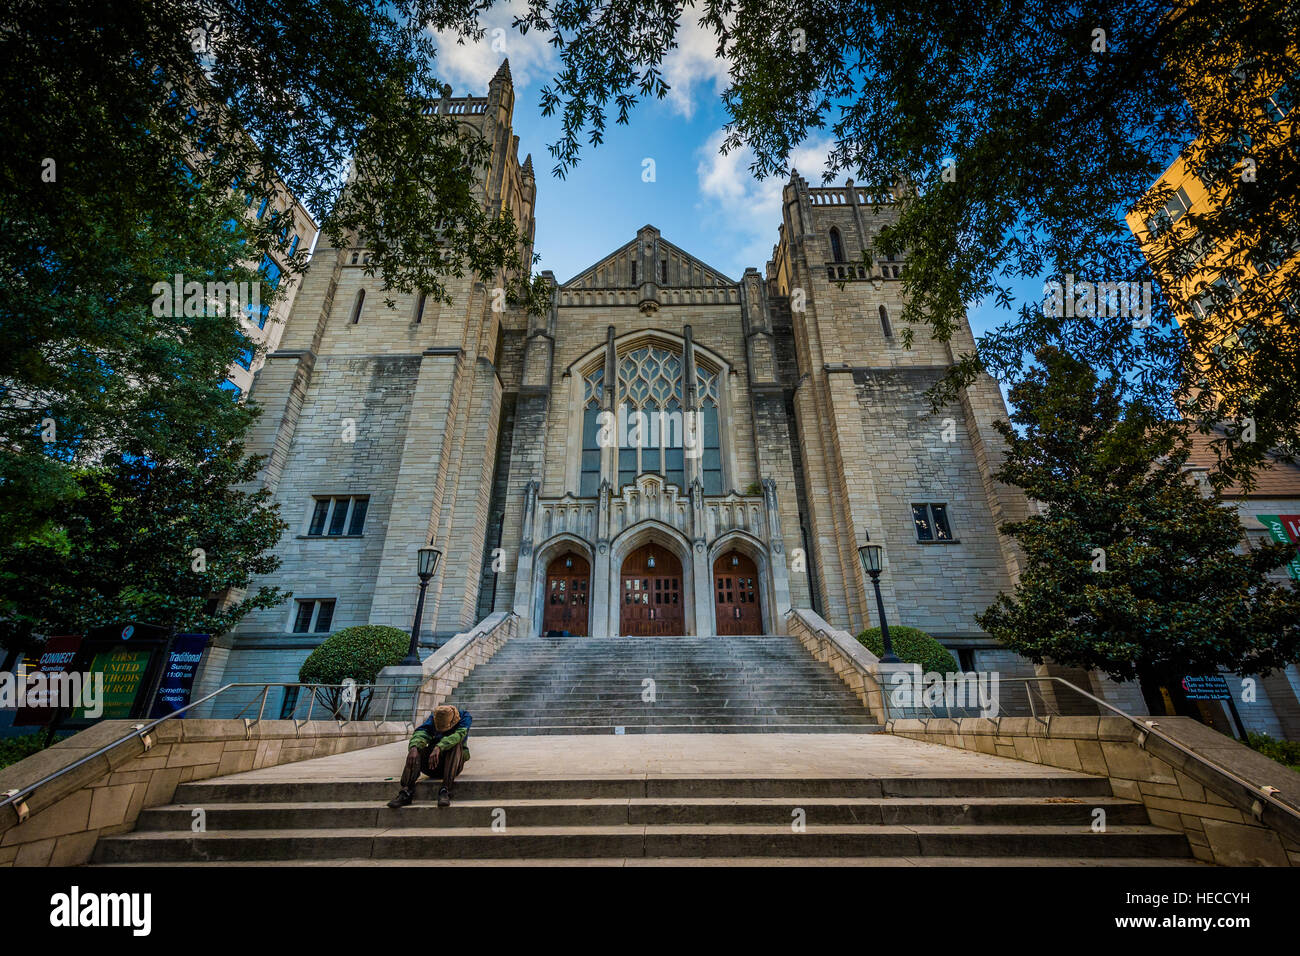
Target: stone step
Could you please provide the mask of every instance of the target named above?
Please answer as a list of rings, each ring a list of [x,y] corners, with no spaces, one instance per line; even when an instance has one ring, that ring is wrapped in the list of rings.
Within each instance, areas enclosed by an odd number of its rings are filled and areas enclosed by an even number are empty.
[[[1090,826],[1095,808],[1105,809],[1107,826],[1148,824],[1147,812],[1141,804],[1113,797],[813,798],[727,798],[461,799],[459,792],[451,808],[439,808],[433,803],[437,784],[429,781],[417,791],[417,803],[394,811],[379,801],[230,803],[204,805],[207,831],[366,828],[490,827],[496,819],[504,819],[508,826],[555,826],[789,824],[796,807],[804,812],[806,825],[1057,825]],[[135,831],[189,830],[193,806],[173,805],[142,811]]]
[[[883,733],[883,724],[841,724],[828,722],[795,724],[784,722],[754,722],[747,723],[705,723],[701,724],[675,723],[644,725],[605,723],[601,724],[556,726],[499,725],[475,730],[480,737],[503,736],[570,735],[607,735],[617,732],[615,727],[623,726],[625,734],[680,734],[703,733],[726,734],[780,733],[787,734],[858,733]]]
[[[572,713],[559,709],[538,711],[521,710],[499,713],[475,719],[473,726],[475,733],[509,724],[513,726],[575,726],[606,725],[636,726],[746,724],[764,725],[797,724],[841,724],[856,725],[873,723],[869,714],[834,711],[781,714],[768,714],[743,711],[716,711],[700,714],[679,711],[670,713],[651,713],[617,710],[604,710],[585,713]]]
[[[587,799],[834,799],[932,798],[941,799],[980,798],[1041,798],[1064,797],[1088,800],[1112,797],[1108,778],[1071,774],[1044,773],[1030,776],[768,777],[666,777],[652,776],[547,778],[534,776],[515,778],[463,778],[455,785],[459,800]],[[229,782],[209,781],[180,784],[175,791],[174,804],[193,807],[248,802],[385,802],[393,795],[393,780],[307,780],[296,782]],[[401,770],[400,760],[394,767],[394,780]]]
[[[1187,840],[1182,834],[1146,825],[1112,825],[1100,834],[1085,826],[1051,825],[928,826],[908,825],[808,826],[800,833],[788,825],[728,825],[508,826],[504,829],[499,832],[487,827],[287,829],[246,832],[138,832],[100,839],[94,857],[99,863],[217,861],[326,859],[347,857],[395,860],[418,858],[648,857],[771,856],[789,857],[930,856],[1052,856],[1065,858],[1146,857],[1186,857]]]
[[[535,867],[539,868],[590,867],[802,867],[806,868],[855,867],[891,868],[916,867],[968,868],[973,867],[1060,867],[1064,862],[1059,858],[1038,856],[978,857],[958,856],[880,857],[710,857],[554,858],[544,857],[525,859],[490,857],[474,859],[415,859],[387,860],[368,858],[315,859],[289,862],[276,860],[241,860],[238,865],[250,867],[308,866],[334,869],[364,867]],[[1208,865],[1192,858],[1105,857],[1089,859],[1088,867],[1203,867]],[[90,867],[137,868],[157,866],[152,862],[105,864],[90,863]],[[186,860],[185,867],[230,867],[230,862]]]
[[[821,708],[843,705],[863,709],[855,697],[822,692],[786,696],[766,695],[749,691],[717,690],[695,694],[687,692],[662,693],[656,688],[653,700],[643,700],[644,691],[638,686],[619,691],[571,691],[565,688],[557,688],[534,695],[529,692],[520,693],[466,694],[453,692],[452,698],[461,701],[473,701],[493,707],[506,707],[522,703],[530,706],[558,702],[567,707],[601,707],[632,706],[646,708],[679,705],[689,707],[726,707],[745,706],[787,709]]]
[[[480,721],[511,713],[581,717],[597,715],[651,716],[681,713],[696,717],[749,716],[793,717],[801,715],[851,714],[869,719],[870,715],[859,706],[855,707],[839,701],[764,702],[760,699],[724,698],[712,702],[687,700],[644,702],[634,698],[626,698],[584,702],[556,696],[538,704],[526,702],[491,702],[461,698],[461,708],[470,712],[474,719],[474,729],[479,728]],[[480,713],[473,710],[471,703],[491,708]]]

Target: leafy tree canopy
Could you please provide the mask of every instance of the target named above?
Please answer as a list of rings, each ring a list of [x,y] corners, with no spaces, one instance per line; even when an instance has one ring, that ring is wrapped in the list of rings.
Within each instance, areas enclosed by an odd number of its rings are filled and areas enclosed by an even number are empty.
[[[599,144],[610,114],[623,124],[639,99],[668,93],[660,67],[688,16],[713,33],[730,69],[724,151],[749,146],[757,176],[784,173],[790,152],[814,132],[828,130],[834,139],[826,175],[901,188],[906,197],[898,223],[877,237],[873,254],[905,255],[906,338],[919,326],[943,341],[951,337],[967,302],[990,299],[1017,311],[976,344],[931,396],[942,404],[982,369],[1015,383],[1040,345],[1056,344],[1107,373],[1123,372],[1152,403],[1176,407],[1212,435],[1222,463],[1212,480],[1248,482],[1272,449],[1300,445],[1300,270],[1258,282],[1260,268],[1300,250],[1300,174],[1289,120],[1281,121],[1300,91],[1296,0],[1107,0],[1085,4],[1056,0],[983,0],[955,5],[919,0],[657,0],[531,0],[516,26],[549,34],[562,64],[541,98],[543,111],[563,116],[563,137],[551,147],[560,175],[577,163],[584,142]],[[1012,285],[1026,278],[1063,281],[1069,274],[1093,282],[1171,280],[1154,304],[1150,325],[1135,330],[1129,317],[1045,315],[1038,302],[1016,303]],[[1199,209],[1145,260],[1123,219],[1130,209],[1157,221],[1174,188],[1146,192],[1179,154],[1216,199],[1214,210]],[[1217,250],[1229,278],[1209,292],[1212,316],[1193,311],[1181,281],[1193,275],[1201,247]]]
[[[1039,351],[1031,376],[1011,390],[1014,425],[997,423],[1010,448],[997,478],[1020,488],[1040,503],[1039,513],[1002,527],[1022,548],[1026,563],[1013,595],[1004,594],[976,620],[992,637],[1031,659],[1101,670],[1119,680],[1140,679],[1144,685],[1227,669],[1237,674],[1265,674],[1300,657],[1300,590],[1269,577],[1289,559],[1290,545],[1266,545],[1238,553],[1242,535],[1237,512],[1211,487],[1202,492],[1184,470],[1189,452],[1189,425],[1166,418],[1127,391],[1118,376],[1102,380],[1083,363],[1050,346]]]

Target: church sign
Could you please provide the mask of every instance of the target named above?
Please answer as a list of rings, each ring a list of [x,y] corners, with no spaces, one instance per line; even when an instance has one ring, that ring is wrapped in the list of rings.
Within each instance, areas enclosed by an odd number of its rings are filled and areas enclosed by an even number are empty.
[[[205,634],[177,634],[173,640],[169,656],[150,716],[152,718],[165,716],[189,704],[193,682],[209,636]]]
[[[1300,515],[1258,515],[1257,519],[1269,530],[1275,542],[1284,543],[1300,546]],[[1288,573],[1292,579],[1300,581],[1300,548],[1296,554],[1292,555],[1287,564]]]

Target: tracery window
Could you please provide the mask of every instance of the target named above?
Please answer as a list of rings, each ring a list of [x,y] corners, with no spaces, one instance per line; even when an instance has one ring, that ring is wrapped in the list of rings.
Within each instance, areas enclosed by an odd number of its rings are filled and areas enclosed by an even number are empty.
[[[613,405],[616,413],[615,492],[644,473],[658,474],[684,491],[687,487],[685,369],[681,354],[657,345],[642,345],[623,354],[618,361]],[[718,373],[698,363],[696,369],[698,412],[695,440],[701,442],[701,478],[706,494],[722,494],[722,474],[719,419],[720,402]],[[583,433],[579,494],[585,497],[596,494],[600,482],[599,416],[604,400],[604,368],[602,364],[584,376],[582,405]]]

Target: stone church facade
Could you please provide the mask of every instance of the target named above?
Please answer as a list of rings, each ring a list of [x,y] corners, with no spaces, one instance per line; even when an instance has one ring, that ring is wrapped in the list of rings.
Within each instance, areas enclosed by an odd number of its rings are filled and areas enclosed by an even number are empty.
[[[366,267],[366,249],[318,247],[280,343],[258,374],[250,397],[264,407],[248,448],[268,457],[262,476],[291,526],[277,546],[282,565],[270,582],[294,593],[287,605],[251,614],[209,651],[200,683],[205,688],[236,680],[295,681],[300,661],[333,629],[366,622],[410,629],[417,593],[416,548],[433,543],[444,555],[427,597],[421,639],[427,649],[501,609],[518,612],[526,632],[582,635],[784,633],[790,608],[809,608],[851,632],[877,623],[875,597],[856,552],[867,541],[884,544],[883,599],[889,622],[926,629],[956,651],[963,664],[1031,674],[1033,667],[993,645],[972,618],[1017,578],[1017,555],[995,527],[1026,512],[1024,497],[993,480],[1001,445],[992,423],[1007,414],[996,383],[982,378],[957,403],[932,415],[923,393],[973,341],[964,324],[948,344],[918,335],[911,349],[903,346],[901,262],[863,266],[859,255],[894,214],[893,197],[854,185],[814,188],[796,173],[786,183],[777,242],[765,270],[729,277],[645,224],[625,243],[565,283],[546,273],[552,292],[544,315],[494,309],[494,289],[471,278],[449,280],[451,306],[399,293],[392,308]],[[513,215],[532,253],[536,183],[530,157],[519,162],[509,67],[503,64],[485,97],[447,98],[437,108],[479,129],[493,147],[482,200]]]

